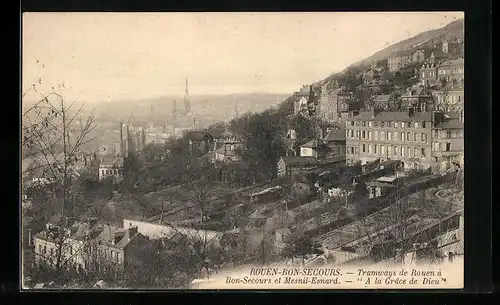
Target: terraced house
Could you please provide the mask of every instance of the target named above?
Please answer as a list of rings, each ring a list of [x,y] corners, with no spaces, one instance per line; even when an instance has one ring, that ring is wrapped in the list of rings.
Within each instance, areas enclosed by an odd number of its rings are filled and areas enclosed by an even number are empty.
[[[442,112],[415,112],[414,108],[406,112],[383,112],[376,109],[349,118],[346,124],[347,163],[354,163],[359,161],[363,164],[379,159],[383,161],[388,160],[398,160],[402,161],[405,169],[430,168],[435,172],[451,169],[463,155],[463,124],[457,114],[446,114]]]

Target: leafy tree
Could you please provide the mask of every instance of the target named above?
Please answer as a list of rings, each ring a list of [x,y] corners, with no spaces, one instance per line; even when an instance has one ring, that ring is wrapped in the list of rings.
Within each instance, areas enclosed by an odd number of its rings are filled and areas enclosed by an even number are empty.
[[[290,258],[301,257],[302,261],[302,265],[304,265],[306,257],[311,254],[321,254],[323,250],[320,250],[321,245],[312,242],[311,238],[304,234],[296,232],[294,234],[288,235],[285,239],[285,246],[282,251],[281,255],[286,258]]]

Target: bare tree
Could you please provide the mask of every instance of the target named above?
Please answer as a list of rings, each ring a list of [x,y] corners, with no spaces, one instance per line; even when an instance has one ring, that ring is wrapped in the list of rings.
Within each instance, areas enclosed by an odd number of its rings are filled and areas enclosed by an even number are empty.
[[[82,146],[93,140],[87,137],[95,127],[94,114],[92,113],[83,121],[80,116],[84,105],[73,111],[74,102],[68,104],[63,94],[54,89],[48,94],[41,94],[35,84],[23,93],[23,99],[30,90],[40,93],[41,99],[22,113],[22,138],[21,143],[23,151],[30,150],[29,154],[23,153],[23,165],[36,158],[36,165],[30,167],[26,166],[22,173],[23,177],[35,169],[40,170],[42,177],[48,181],[55,197],[59,203],[59,211],[60,219],[59,223],[60,231],[56,239],[57,249],[53,256],[56,260],[52,263],[56,270],[62,270],[66,264],[64,252],[66,231],[68,217],[74,216],[74,205],[75,195],[72,191],[72,182],[75,171],[75,165],[84,154],[81,150]],[[61,85],[58,89],[62,89],[65,85]]]

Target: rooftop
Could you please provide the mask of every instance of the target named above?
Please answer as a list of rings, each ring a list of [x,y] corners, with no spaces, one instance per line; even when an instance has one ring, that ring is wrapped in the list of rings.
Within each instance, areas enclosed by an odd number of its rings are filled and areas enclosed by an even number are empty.
[[[346,136],[344,131],[342,130],[332,130],[328,132],[323,139],[323,141],[329,142],[330,141],[342,141],[346,140]]]
[[[445,66],[460,65],[464,65],[464,59],[462,58],[459,58],[455,59],[447,60],[443,62],[438,66]]]
[[[281,158],[285,164],[290,165],[315,165],[319,164],[318,160],[313,157],[305,156],[286,156]]]
[[[317,139],[314,139],[302,145],[301,146],[301,147],[308,148],[318,148],[318,143]]]
[[[367,112],[363,112],[351,118],[355,121],[371,120],[386,121],[432,121],[432,112],[416,112],[410,116],[408,112],[376,112],[371,111]]]
[[[450,119],[446,119],[442,122],[436,125],[436,128],[443,129],[464,129],[464,123],[459,121],[459,119],[455,118],[448,118]]]

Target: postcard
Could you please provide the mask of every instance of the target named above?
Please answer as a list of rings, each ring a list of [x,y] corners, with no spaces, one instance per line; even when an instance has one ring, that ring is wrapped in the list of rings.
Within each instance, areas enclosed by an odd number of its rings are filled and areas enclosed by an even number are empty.
[[[21,143],[22,289],[51,289],[270,290],[277,289],[451,289],[464,288],[464,12],[338,12],[54,13],[23,13],[22,24],[22,118]]]

